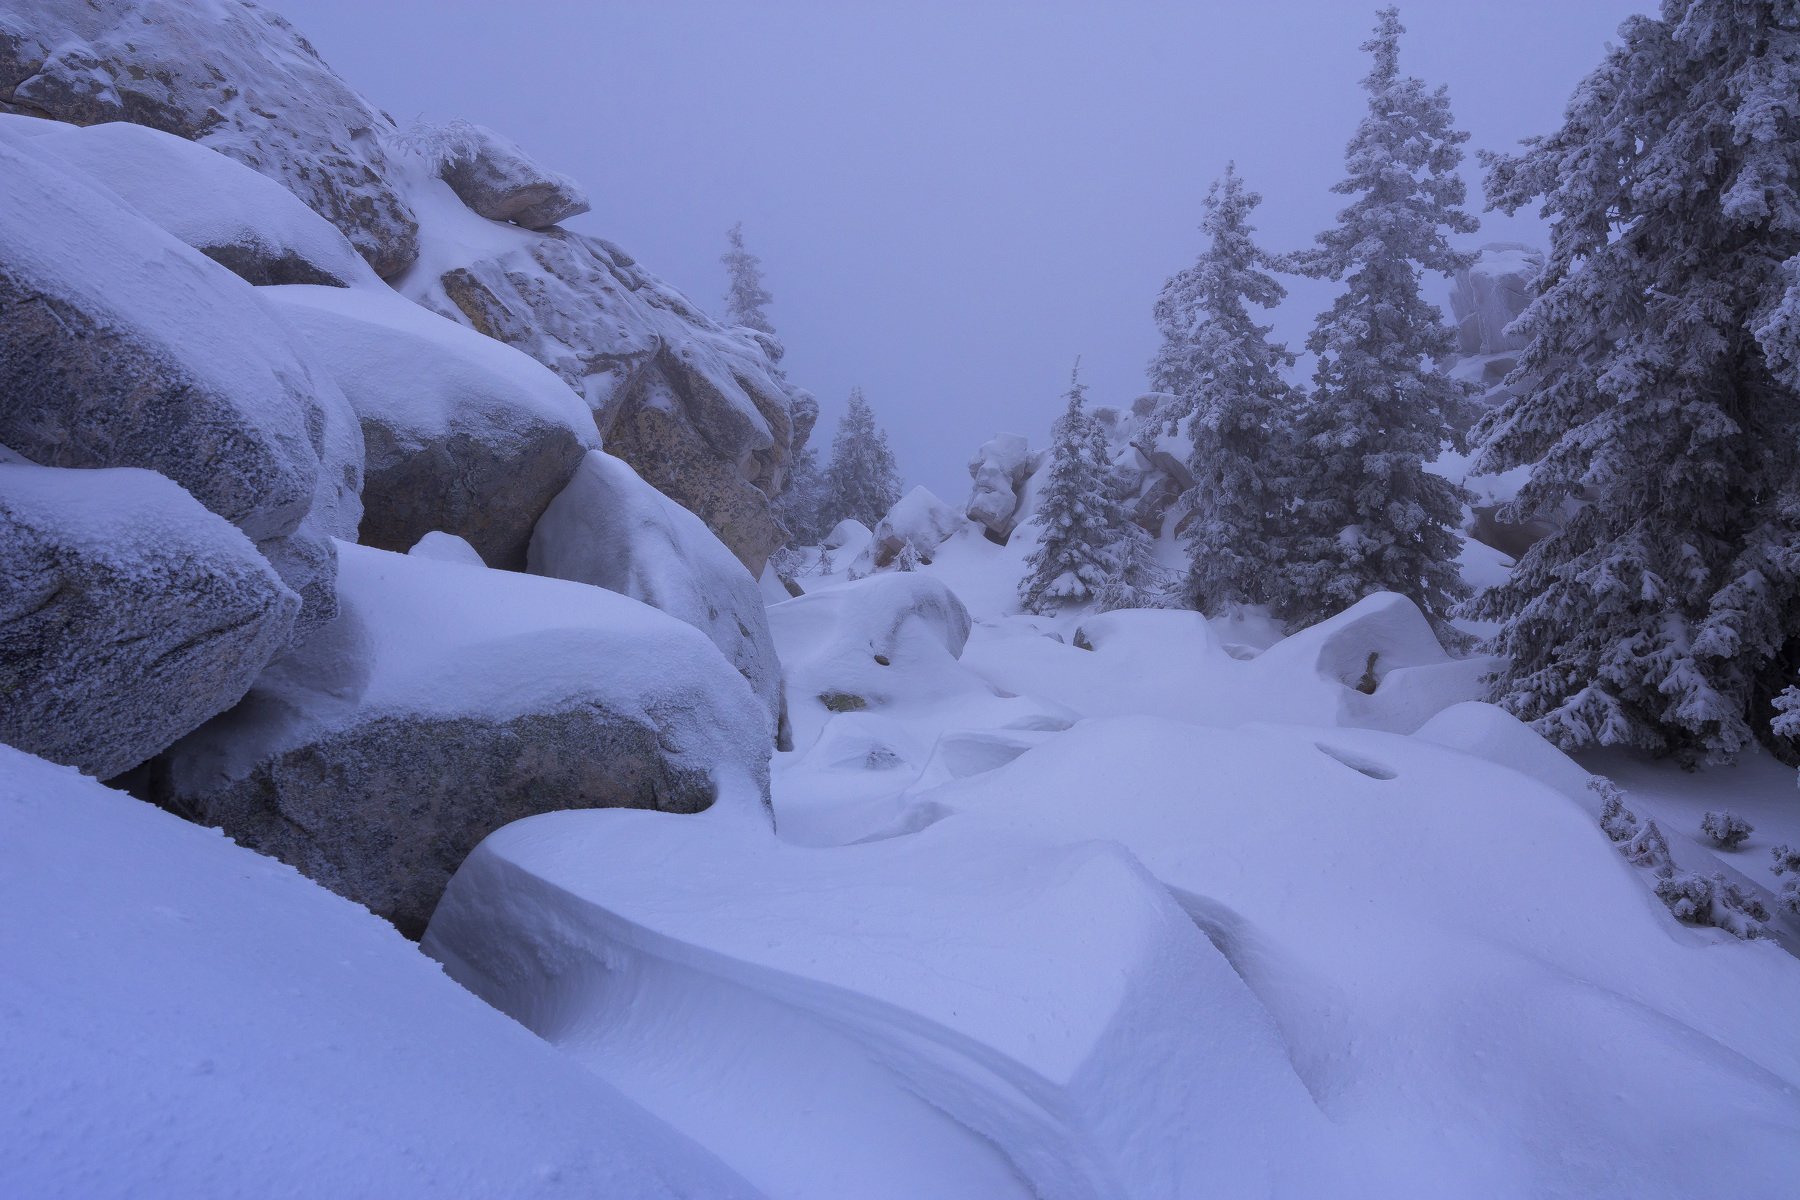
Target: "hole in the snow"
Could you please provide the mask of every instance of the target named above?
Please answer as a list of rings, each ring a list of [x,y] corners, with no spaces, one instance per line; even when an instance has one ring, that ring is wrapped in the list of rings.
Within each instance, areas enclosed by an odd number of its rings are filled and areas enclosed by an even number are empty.
[[[1379,684],[1379,679],[1376,674],[1375,667],[1378,657],[1378,652],[1372,652],[1368,655],[1364,673],[1355,685],[1355,690],[1367,695],[1374,694]]]
[[[1383,781],[1397,779],[1397,772],[1384,764],[1323,743],[1314,743],[1317,749],[1344,765],[1372,779]]]

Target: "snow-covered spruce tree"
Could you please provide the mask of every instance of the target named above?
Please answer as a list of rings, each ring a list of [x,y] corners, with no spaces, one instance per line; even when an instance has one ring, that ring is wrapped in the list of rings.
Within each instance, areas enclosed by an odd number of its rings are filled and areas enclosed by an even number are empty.
[[[817,449],[811,444],[804,446],[789,466],[784,489],[774,502],[774,511],[789,532],[788,545],[816,545],[829,532],[833,523],[828,514],[829,489],[825,475],[819,464]]]
[[[872,529],[900,497],[900,478],[884,432],[876,425],[874,415],[860,388],[852,388],[845,415],[834,436],[831,459],[826,471],[826,499],[824,522],[828,527],[851,517]]]
[[[1211,239],[1195,263],[1168,280],[1153,310],[1163,341],[1149,369],[1151,387],[1175,397],[1160,415],[1171,431],[1188,418],[1193,443],[1188,465],[1195,479],[1184,536],[1190,559],[1186,602],[1203,611],[1268,602],[1270,576],[1275,563],[1278,520],[1292,492],[1292,410],[1296,394],[1283,377],[1296,355],[1268,338],[1272,327],[1254,322],[1250,307],[1275,308],[1287,291],[1269,272],[1281,264],[1255,244],[1249,216],[1261,201],[1230,165],[1205,197],[1202,230]]]
[[[1576,508],[1562,529],[1528,551],[1508,581],[1471,604],[1471,615],[1500,622],[1497,701],[1562,747],[1629,745],[1673,754],[1686,763],[1729,760],[1755,737],[1775,739],[1770,706],[1800,660],[1800,349],[1790,341],[1800,326],[1790,264],[1800,250],[1800,37],[1794,0],[1664,0],[1660,16],[1627,19],[1619,43],[1574,93],[1561,128],[1513,156],[1486,155],[1490,203],[1511,213],[1541,198],[1553,245],[1533,301],[1514,326],[1530,338],[1511,380],[1520,391],[1476,428],[1482,471],[1534,466],[1507,519]]]
[[[1346,150],[1347,177],[1332,190],[1355,198],[1313,248],[1294,257],[1302,273],[1345,283],[1345,291],[1317,321],[1307,345],[1319,358],[1312,391],[1297,404],[1299,476],[1282,569],[1274,577],[1274,608],[1296,625],[1315,622],[1376,591],[1394,591],[1412,598],[1442,632],[1454,603],[1468,594],[1456,564],[1465,490],[1424,468],[1468,421],[1470,389],[1448,378],[1437,365],[1454,353],[1454,337],[1440,310],[1421,295],[1422,272],[1453,273],[1473,260],[1449,246],[1449,234],[1474,232],[1478,223],[1461,208],[1467,190],[1457,171],[1466,134],[1455,129],[1446,89],[1428,90],[1420,79],[1401,75],[1397,61],[1401,28],[1395,8],[1381,11],[1374,36],[1364,47],[1375,65],[1363,82],[1370,106]]]
[[[760,259],[746,248],[741,220],[727,232],[728,248],[721,261],[727,269],[726,320],[731,325],[747,327],[769,336],[768,346],[772,360],[779,361],[783,354],[780,343],[774,340],[775,330],[766,313],[766,307],[774,301],[763,283]]]
[[[1079,379],[1079,361],[1073,370],[1064,413],[1053,423],[1050,471],[1032,520],[1039,530],[1038,544],[1026,558],[1027,572],[1020,585],[1021,602],[1028,612],[1050,614],[1064,605],[1093,601],[1117,579],[1119,565],[1113,549],[1125,522],[1119,506],[1107,489],[1109,458],[1107,439],[1098,422],[1085,410],[1085,386]]]
[[[1109,548],[1113,570],[1096,595],[1096,609],[1103,612],[1132,608],[1160,608],[1169,606],[1172,582],[1155,557],[1155,539],[1120,510],[1121,523]]]

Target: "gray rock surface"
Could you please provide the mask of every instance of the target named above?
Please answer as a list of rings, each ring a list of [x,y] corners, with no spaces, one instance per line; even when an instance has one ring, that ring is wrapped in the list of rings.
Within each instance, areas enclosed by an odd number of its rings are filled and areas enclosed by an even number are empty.
[[[393,278],[417,257],[417,223],[410,207],[392,184],[387,143],[394,133],[392,122],[337,77],[293,27],[271,11],[236,0],[10,0],[0,15],[0,111],[47,117],[80,125],[126,120],[203,143],[278,181],[345,233],[378,274]]]
[[[34,139],[26,149],[47,153],[112,192],[164,230],[253,284],[321,284],[341,287],[378,282],[372,271],[343,234],[280,184],[207,147],[148,127],[118,121],[85,128],[47,121],[52,131]]]
[[[300,603],[243,534],[161,475],[137,469],[68,470],[0,460],[0,741],[106,779],[136,766],[239,700],[274,654],[287,643]]]
[[[1543,252],[1519,243],[1493,243],[1483,246],[1474,265],[1455,274],[1449,299],[1458,329],[1459,350],[1466,357],[1496,355],[1523,350],[1525,339],[1505,331],[1530,302],[1530,286],[1545,264]]]
[[[209,509],[238,526],[272,561],[285,582],[309,602],[303,625],[330,616],[334,554],[330,537],[357,526],[362,444],[346,402],[330,378],[296,348],[287,329],[266,310],[255,289],[145,220],[110,193],[0,140],[0,347],[0,441],[45,467],[145,467],[173,479]]]
[[[533,230],[546,229],[569,217],[590,211],[586,192],[571,178],[542,168],[512,141],[485,127],[465,121],[454,121],[430,134],[437,173],[472,210],[491,220],[511,222]]]
[[[1016,527],[1023,485],[1033,469],[1034,461],[1024,436],[1002,432],[982,445],[968,463],[973,486],[964,510],[968,518],[983,526],[991,539],[1004,544]]]
[[[719,799],[767,808],[770,746],[765,709],[702,634],[654,609],[598,588],[344,544],[340,548],[339,617],[269,668],[243,703],[184,739],[165,756],[152,793],[386,917],[411,936],[420,934],[453,870],[488,831],[533,813],[580,807],[634,807],[695,813]]]
[[[758,583],[699,519],[643,482],[626,462],[597,451],[589,453],[538,523],[531,541],[528,569],[533,573],[605,588],[648,604],[703,632],[747,681],[769,712],[772,738],[780,720],[782,700],[781,672]]]
[[[610,243],[554,229],[521,248],[469,261],[408,289],[416,300],[529,354],[558,373],[588,403],[609,451],[630,463],[647,482],[699,516],[754,575],[786,536],[770,505],[812,415],[755,338],[722,327]]]
[[[586,453],[600,444],[589,411],[554,374],[522,353],[422,308],[387,289],[353,290],[316,287],[264,288],[263,295],[333,373],[359,419],[367,454],[360,542],[402,552],[434,529],[466,539],[487,563],[502,568],[522,567],[534,524]]]

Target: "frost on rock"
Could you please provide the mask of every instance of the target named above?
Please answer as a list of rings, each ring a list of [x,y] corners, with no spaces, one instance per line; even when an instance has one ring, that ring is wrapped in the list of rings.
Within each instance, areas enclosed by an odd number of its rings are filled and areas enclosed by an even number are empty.
[[[165,475],[251,538],[304,601],[299,631],[331,615],[334,537],[353,536],[361,513],[362,442],[341,391],[264,307],[255,289],[145,220],[110,194],[0,139],[0,339],[0,442],[45,467],[142,467]]]
[[[0,696],[0,740],[105,779],[135,767],[241,698],[273,655],[285,645],[301,604],[243,534],[160,475],[136,469],[71,470],[0,461]]]
[[[417,253],[417,226],[411,209],[389,182],[392,163],[385,146],[393,123],[341,80],[284,18],[241,0],[12,0],[0,15],[0,110],[47,117],[83,126],[124,120],[200,142],[276,180],[344,232],[378,274],[391,279],[412,263]]]
[[[561,1195],[750,1200],[760,1194],[699,1147],[449,980],[389,927],[275,862],[66,769],[0,745],[0,911],[31,917],[0,923],[0,1011],[7,1014],[0,1049],[0,1125],[8,1151],[0,1157],[0,1193],[9,1197],[181,1196],[207,1200],[272,1194],[423,1200],[447,1196]]]
[[[762,593],[755,580],[699,519],[642,481],[629,465],[598,450],[589,453],[538,522],[531,540],[528,567],[532,573],[608,589],[656,608],[703,632],[746,680],[766,708],[773,737],[782,709],[781,671],[769,630]]]
[[[964,509],[966,517],[983,526],[991,540],[1004,544],[1019,522],[1025,482],[1040,463],[1042,457],[1031,455],[1025,437],[1002,432],[982,445],[968,463],[974,487]]]
[[[916,836],[822,852],[785,845],[758,830],[709,815],[691,822],[648,813],[557,813],[513,825],[489,837],[455,876],[423,943],[453,977],[562,1048],[625,1095],[673,1122],[768,1194],[798,1200],[898,1200],[940,1195],[1012,1200],[1308,1194],[1331,1159],[1327,1125],[1298,1081],[1266,1014],[1220,953],[1130,856],[1105,842],[1059,844],[942,824]]]
[[[466,538],[487,562],[503,568],[522,567],[534,524],[586,453],[600,441],[587,410],[552,373],[517,350],[480,336],[389,291],[292,286],[261,292],[334,375],[360,420],[367,460],[359,541],[381,548],[403,552],[429,531],[442,530]]]
[[[1545,257],[1541,250],[1520,243],[1492,243],[1482,246],[1471,264],[1454,272],[1450,301],[1460,352],[1464,358],[1498,356],[1523,350],[1527,340],[1523,334],[1507,331],[1531,301],[1531,286],[1544,269]],[[1498,373],[1503,376],[1510,366]]]
[[[54,134],[37,139],[27,149],[49,155],[114,193],[153,223],[254,285],[298,284],[379,286],[379,280],[343,234],[279,183],[208,147],[141,125],[113,122],[85,128],[53,123]]]
[[[177,744],[168,755],[163,798],[392,920],[405,932],[419,933],[455,865],[489,831],[522,816],[563,807],[635,806],[690,813],[705,809],[722,793],[758,814],[766,803],[770,744],[766,711],[705,636],[654,609],[600,588],[341,545],[339,618],[271,667],[243,703]]]
[[[922,485],[914,488],[894,504],[872,531],[869,541],[852,562],[852,568],[861,574],[896,566],[910,548],[914,568],[921,563],[928,564],[937,547],[966,526],[966,519]]]
[[[511,140],[483,126],[456,119],[441,126],[414,127],[397,140],[423,157],[464,203],[481,216],[496,221],[512,222],[529,229],[541,230],[590,210],[587,195],[580,185],[568,177],[541,167]]]

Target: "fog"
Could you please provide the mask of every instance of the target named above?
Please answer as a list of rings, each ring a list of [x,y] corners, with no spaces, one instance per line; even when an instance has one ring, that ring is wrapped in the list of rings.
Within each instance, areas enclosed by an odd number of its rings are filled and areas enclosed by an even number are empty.
[[[1042,441],[1078,354],[1095,403],[1125,403],[1140,392],[1156,338],[1149,311],[1161,283],[1199,250],[1200,200],[1228,160],[1266,197],[1258,218],[1265,245],[1299,249],[1334,218],[1343,147],[1362,111],[1363,43],[1377,5],[1327,0],[1159,3],[557,3],[550,0],[271,0],[345,77],[403,124],[463,117],[494,127],[590,188],[594,210],[569,225],[611,239],[716,315],[722,308],[724,231],[739,219],[763,264],[790,377],[820,398],[824,441],[851,385],[862,386],[888,432],[906,479],[960,501],[969,451],[1000,429]],[[1504,149],[1554,126],[1571,91],[1639,0],[1417,0],[1404,6],[1403,70],[1449,87],[1459,125],[1469,131],[1471,210],[1483,210],[1475,149]],[[1333,285],[1296,279],[1275,326],[1297,348]],[[1483,230],[1466,242],[1544,240],[1534,215],[1483,214]]]

